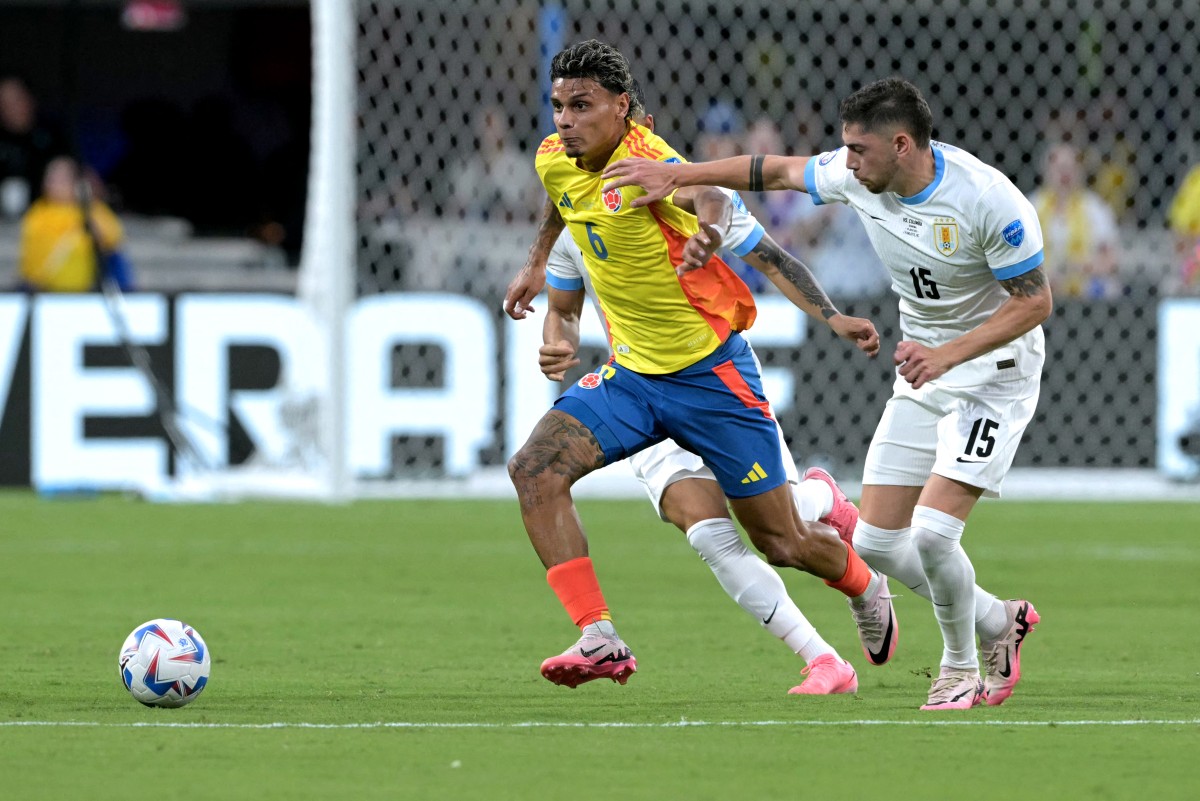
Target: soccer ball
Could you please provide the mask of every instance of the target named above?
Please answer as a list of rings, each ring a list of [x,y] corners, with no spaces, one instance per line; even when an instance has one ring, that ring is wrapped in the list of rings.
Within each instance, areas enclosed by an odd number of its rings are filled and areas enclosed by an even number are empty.
[[[176,708],[184,706],[194,700],[206,686],[211,668],[211,655],[203,639],[190,625],[174,619],[153,619],[139,626],[127,637],[120,650],[118,664],[122,682],[134,699],[147,706]]]

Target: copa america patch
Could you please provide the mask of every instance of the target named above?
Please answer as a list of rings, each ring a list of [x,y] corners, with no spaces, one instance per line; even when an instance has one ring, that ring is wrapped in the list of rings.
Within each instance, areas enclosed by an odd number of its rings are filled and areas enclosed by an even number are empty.
[[[1003,229],[1002,234],[1004,240],[1014,248],[1019,247],[1023,241],[1024,235],[1024,228],[1022,223],[1019,219],[1013,221]]]
[[[818,160],[819,165],[824,166],[830,163],[835,157],[840,149],[840,148],[824,154]]]
[[[616,212],[621,209],[623,202],[623,197],[620,188],[614,188],[603,193],[602,200],[606,208],[611,212]]]
[[[578,381],[578,386],[584,389],[593,389],[597,388],[601,385],[602,379],[598,373],[588,373]]]

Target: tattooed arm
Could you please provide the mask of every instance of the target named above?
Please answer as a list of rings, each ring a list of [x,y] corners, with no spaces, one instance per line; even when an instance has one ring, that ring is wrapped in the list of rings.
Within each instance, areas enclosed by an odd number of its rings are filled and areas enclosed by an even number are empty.
[[[762,273],[796,306],[814,318],[825,321],[839,313],[805,264],[786,251],[766,233],[750,253],[741,258]]]
[[[1048,319],[1053,307],[1051,292],[1043,268],[1039,267],[1021,275],[999,282],[1010,296],[989,319],[970,331],[936,348],[930,348],[911,341],[899,342],[894,357],[895,363],[900,366],[900,374],[916,388],[928,381],[939,377],[952,368],[1010,342],[1028,332]]]
[[[855,343],[857,347],[872,356],[876,355],[880,347],[879,336],[870,320],[843,315],[837,310],[805,264],[780,246],[768,234],[764,234],[752,251],[741,258],[764,274],[792,303],[812,317],[828,324],[838,336]]]

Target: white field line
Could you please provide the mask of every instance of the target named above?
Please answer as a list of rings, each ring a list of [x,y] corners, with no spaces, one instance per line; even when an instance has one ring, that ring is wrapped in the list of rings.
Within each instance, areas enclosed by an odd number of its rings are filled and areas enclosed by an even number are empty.
[[[394,722],[330,723],[288,722],[258,723],[153,722],[110,723],[90,721],[0,721],[0,728],[68,727],[83,728],[132,728],[217,729],[267,729],[365,730],[374,729],[533,729],[537,728],[610,729],[663,729],[705,727],[810,727],[911,726],[929,727],[946,726],[1035,727],[1052,728],[1062,726],[1085,727],[1158,726],[1200,726],[1200,718],[1186,719],[1072,720],[1009,721],[995,720],[879,720],[869,719],[834,721],[801,720],[715,721],[685,720],[666,722],[553,722],[533,721],[508,723],[492,722]]]

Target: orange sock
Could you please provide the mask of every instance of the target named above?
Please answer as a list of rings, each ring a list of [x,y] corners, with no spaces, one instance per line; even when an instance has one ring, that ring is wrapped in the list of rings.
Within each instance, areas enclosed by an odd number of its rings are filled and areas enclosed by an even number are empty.
[[[847,596],[852,598],[862,595],[868,587],[871,577],[871,570],[852,548],[847,547],[848,558],[846,571],[842,578],[836,581],[826,580],[826,584],[840,591]]]
[[[612,620],[611,616],[598,583],[590,557],[579,557],[549,568],[547,572],[547,580],[562,605],[575,624],[581,628],[598,620]]]

